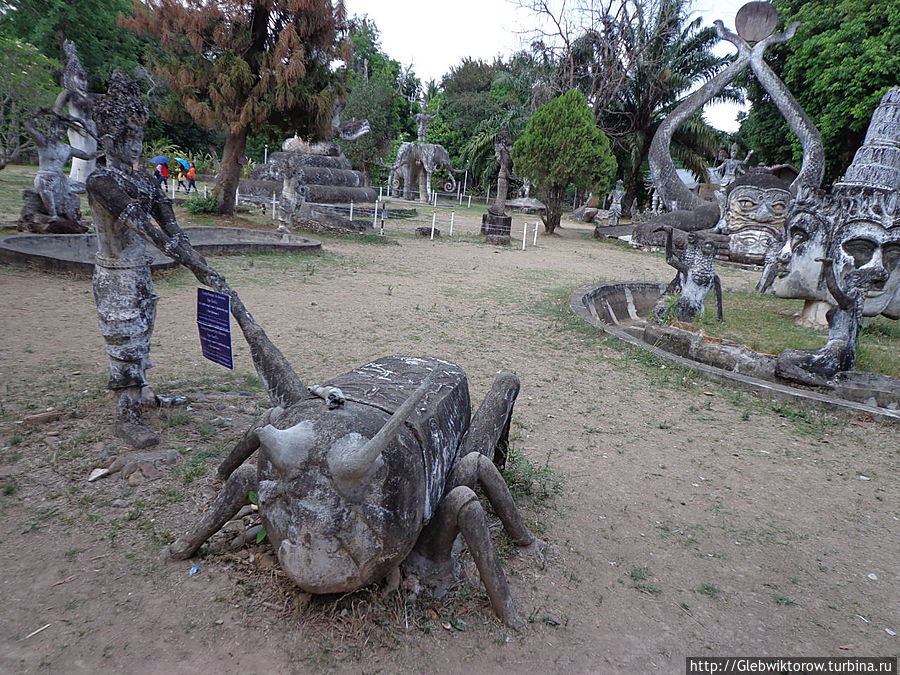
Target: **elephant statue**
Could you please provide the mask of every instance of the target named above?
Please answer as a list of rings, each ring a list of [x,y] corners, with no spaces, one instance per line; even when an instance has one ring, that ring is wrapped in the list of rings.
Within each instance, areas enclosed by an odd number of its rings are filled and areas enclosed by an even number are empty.
[[[403,198],[410,201],[412,197],[413,183],[417,182],[419,186],[420,201],[428,203],[432,200],[431,180],[435,171],[444,167],[450,172],[450,182],[444,187],[449,187],[451,192],[456,189],[456,182],[453,176],[448,151],[442,146],[437,144],[405,142],[399,147],[395,161],[390,167],[389,183],[392,196],[399,197],[401,185],[403,189]]]

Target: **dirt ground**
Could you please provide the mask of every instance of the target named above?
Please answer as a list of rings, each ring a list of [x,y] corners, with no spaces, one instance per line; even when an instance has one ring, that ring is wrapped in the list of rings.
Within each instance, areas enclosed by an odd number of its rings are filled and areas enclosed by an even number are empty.
[[[109,430],[112,408],[105,387],[105,359],[89,281],[0,265],[0,585],[0,672],[281,673],[330,671],[356,673],[679,673],[690,655],[897,655],[900,650],[900,503],[897,427],[766,399],[707,381],[602,336],[570,315],[567,296],[580,285],[602,280],[670,280],[663,256],[589,238],[589,228],[567,223],[560,236],[540,237],[537,246],[500,248],[477,242],[475,219],[457,212],[456,237],[432,240],[409,237],[413,223],[387,223],[390,245],[327,238],[321,255],[212,258],[307,384],[320,382],[377,357],[393,354],[436,355],[465,368],[476,405],[499,370],[513,370],[523,382],[512,429],[515,494],[531,526],[558,550],[545,564],[517,555],[497,527],[495,537],[525,629],[511,632],[494,618],[476,573],[440,602],[370,589],[345,597],[307,598],[286,582],[265,542],[232,552],[225,534],[214,537],[201,556],[182,563],[166,560],[166,546],[202,513],[214,493],[213,469],[265,404],[243,339],[235,335],[236,370],[232,373],[201,358],[195,323],[195,282],[183,269],[155,278],[159,301],[150,375],[158,392],[188,395],[189,408],[161,410],[150,418],[162,438],[160,452],[175,449],[178,463],[161,467],[162,477],[134,486],[117,474],[88,483],[90,471],[129,451]],[[725,288],[753,288],[755,272],[719,269]],[[22,421],[49,408],[59,418],[37,423]]]

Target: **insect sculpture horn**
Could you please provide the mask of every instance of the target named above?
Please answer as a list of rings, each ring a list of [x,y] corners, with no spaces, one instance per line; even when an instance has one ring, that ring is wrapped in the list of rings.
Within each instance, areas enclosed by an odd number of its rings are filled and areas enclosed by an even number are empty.
[[[378,432],[369,440],[363,444],[355,447],[349,446],[344,446],[343,451],[332,456],[329,461],[329,467],[335,477],[344,480],[355,480],[366,475],[384,450],[394,439],[402,426],[413,411],[422,401],[434,382],[435,371],[432,371],[416,390],[404,402]]]

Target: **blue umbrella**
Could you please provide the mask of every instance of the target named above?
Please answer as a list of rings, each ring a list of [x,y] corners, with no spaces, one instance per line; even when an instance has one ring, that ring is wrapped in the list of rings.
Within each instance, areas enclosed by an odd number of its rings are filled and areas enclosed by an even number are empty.
[[[175,161],[182,165],[185,169],[189,169],[189,162],[184,159],[180,158],[175,158]]]
[[[151,159],[151,163],[158,164],[165,164],[169,163],[170,159],[168,157],[162,156],[156,156]]]

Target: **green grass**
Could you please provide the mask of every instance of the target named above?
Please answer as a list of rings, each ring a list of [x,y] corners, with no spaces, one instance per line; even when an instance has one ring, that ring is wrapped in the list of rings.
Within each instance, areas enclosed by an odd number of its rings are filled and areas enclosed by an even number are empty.
[[[699,594],[704,595],[712,599],[719,599],[722,591],[714,585],[705,583],[693,590]]]
[[[743,344],[757,351],[770,354],[779,354],[785,349],[816,349],[822,347],[827,339],[827,329],[816,329],[800,327],[794,324],[794,315],[802,309],[802,300],[780,298],[770,295],[762,296],[749,292],[727,293],[724,298],[724,322],[716,322],[712,311],[693,323],[707,334]],[[900,326],[883,316],[865,320],[868,325],[861,330],[858,346],[857,370],[900,376],[900,361],[894,357],[900,350]]]
[[[662,593],[661,588],[649,582],[653,574],[651,569],[646,566],[633,566],[629,574],[631,581],[631,588],[652,595],[658,595]]]
[[[549,452],[544,466],[539,466],[523,455],[519,450],[511,448],[509,452],[503,474],[510,492],[517,504],[523,499],[527,500],[533,505],[543,505],[554,495],[562,492],[562,486],[557,474],[549,465]]]
[[[22,197],[21,190],[33,188],[34,175],[37,170],[37,166],[25,165],[11,165],[6,166],[0,173],[0,221],[14,221],[18,219],[22,206]],[[14,229],[7,234],[18,234]],[[86,206],[85,199],[82,206]]]

